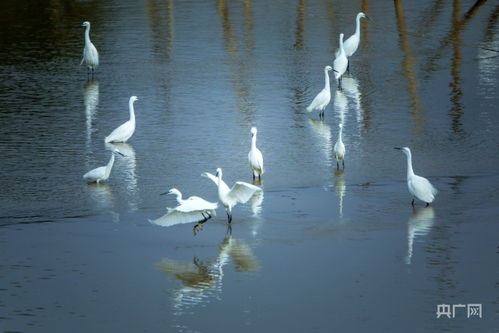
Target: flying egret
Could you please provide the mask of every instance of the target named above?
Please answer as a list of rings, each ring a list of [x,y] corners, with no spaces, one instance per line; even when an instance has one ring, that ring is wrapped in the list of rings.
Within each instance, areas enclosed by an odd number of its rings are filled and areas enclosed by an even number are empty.
[[[162,226],[169,226],[186,223],[197,222],[193,229],[195,233],[200,226],[213,216],[215,216],[218,203],[213,203],[205,200],[197,196],[192,196],[186,199],[182,199],[182,194],[177,188],[173,188],[160,195],[171,194],[175,195],[178,205],[174,208],[167,208],[167,214],[155,220],[151,220],[151,223]]]
[[[337,163],[337,168],[339,168],[339,161],[342,161],[343,168],[344,170],[344,158],[346,150],[345,151],[345,146],[342,140],[342,131],[343,125],[341,122],[339,125],[339,132],[337,141],[334,146],[334,150],[335,156]]]
[[[251,184],[245,182],[237,181],[230,190],[227,185],[222,179],[222,169],[217,167],[217,171],[216,175],[213,175],[207,172],[206,172],[201,175],[210,179],[218,186],[218,193],[220,202],[222,203],[226,211],[228,218],[228,223],[230,224],[232,220],[232,215],[231,211],[234,206],[238,203],[244,203],[248,201],[257,191],[261,191],[261,188]]]
[[[253,180],[257,179],[255,178],[261,179],[261,175],[264,173],[263,160],[263,156],[260,150],[256,147],[257,131],[257,127],[252,127],[251,130],[252,139],[251,148],[248,154],[248,159],[253,175]]]
[[[107,165],[96,168],[84,174],[83,177],[86,181],[90,183],[93,182],[99,183],[108,179],[110,175],[115,159],[115,157],[114,153],[117,153],[123,156],[125,156],[117,149],[115,149],[112,153],[109,161]]]
[[[81,25],[85,27],[85,42],[83,52],[83,56],[80,65],[82,65],[84,61],[87,66],[87,71],[93,73],[99,64],[99,55],[97,50],[91,41],[89,36],[90,32],[90,22],[86,21]]]
[[[319,115],[320,119],[324,117],[324,110],[329,103],[331,98],[330,87],[330,82],[329,73],[333,68],[330,66],[325,66],[324,70],[325,76],[325,85],[323,89],[318,93],[311,103],[306,109],[308,112],[312,112],[314,110],[318,110],[320,111]]]
[[[426,178],[414,174],[412,166],[412,159],[411,150],[407,147],[396,147],[394,148],[403,151],[407,157],[407,182],[409,191],[413,196],[426,203],[427,207],[434,199],[438,191]],[[411,204],[414,206],[414,197]]]
[[[135,124],[134,101],[138,100],[137,96],[131,96],[129,100],[129,107],[130,119],[126,122],[121,125],[111,132],[105,139],[105,143],[116,142],[125,142],[134,134],[135,128]]]
[[[343,40],[344,34],[340,32],[339,39],[339,50],[336,54],[336,57],[333,63],[333,65],[334,75],[338,83],[338,86],[341,90],[341,78],[342,76],[345,72],[347,68],[348,64],[348,59],[345,52],[344,47]]]
[[[356,29],[354,34],[347,39],[344,43],[344,48],[346,55],[346,57],[350,57],[355,53],[358,48],[360,40],[360,20],[361,18],[365,18],[369,19],[367,15],[366,16],[363,12],[359,12],[356,17]],[[349,63],[348,66],[349,68]]]

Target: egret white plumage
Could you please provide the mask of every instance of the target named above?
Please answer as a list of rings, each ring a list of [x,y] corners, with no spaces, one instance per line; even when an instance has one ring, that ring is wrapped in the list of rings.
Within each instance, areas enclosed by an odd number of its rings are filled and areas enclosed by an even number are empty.
[[[318,110],[320,111],[319,115],[320,119],[324,117],[324,110],[329,103],[331,98],[330,87],[330,82],[329,73],[333,68],[330,66],[325,66],[324,70],[325,76],[325,85],[323,89],[319,92],[308,107],[306,108],[308,112],[312,112],[314,110]]]
[[[232,220],[232,215],[231,211],[234,206],[238,203],[244,203],[248,201],[257,191],[261,191],[261,188],[245,182],[238,181],[234,184],[232,188],[229,188],[226,183],[222,179],[222,169],[217,167],[217,171],[216,176],[206,172],[201,175],[210,179],[217,185],[218,189],[219,200],[223,205],[226,211],[228,218],[228,223],[230,224]]]
[[[412,157],[411,150],[407,147],[395,147],[395,149],[401,150],[407,157],[407,181],[409,192],[415,197],[424,202],[426,202],[426,206],[429,206],[430,203],[434,201],[435,197],[438,192],[438,190],[425,178],[414,174],[412,164]],[[414,207],[414,197],[411,203]]]
[[[80,66],[85,62],[88,71],[93,73],[99,64],[99,55],[97,49],[91,41],[89,36],[90,32],[90,22],[86,21],[81,25],[85,27],[85,31],[84,35],[85,41],[83,52],[82,61],[81,59]]]
[[[251,148],[248,154],[248,160],[252,171],[254,181],[258,176],[258,179],[261,179],[261,175],[264,173],[263,160],[263,156],[260,150],[256,147],[257,131],[257,127],[252,127],[251,130],[252,139]]]
[[[115,160],[115,156],[114,153],[117,153],[123,156],[123,154],[117,149],[115,149],[112,153],[109,161],[107,165],[96,168],[84,174],[83,177],[87,182],[95,182],[99,183],[102,181],[106,181],[109,177]]]
[[[204,199],[197,196],[191,196],[186,199],[182,199],[182,194],[177,188],[173,188],[160,195],[169,194],[176,195],[176,199],[179,204],[173,208],[167,208],[167,214],[155,220],[151,220],[151,223],[162,226],[169,226],[186,223],[197,222],[193,229],[195,231],[204,223],[213,216],[215,216],[218,203],[209,202]]]
[[[363,12],[359,12],[356,17],[356,29],[354,34],[347,39],[344,43],[344,48],[347,58],[351,57],[357,50],[359,45],[360,39],[360,20],[361,18],[365,18],[370,19]],[[349,63],[348,66],[349,68]]]
[[[339,161],[342,161],[343,168],[344,170],[344,158],[346,150],[345,151],[345,146],[342,140],[342,131],[343,125],[341,122],[339,125],[339,132],[337,141],[334,146],[335,160],[336,158],[337,164],[337,168],[339,168]]]
[[[339,39],[339,50],[336,54],[336,57],[333,63],[333,65],[334,75],[337,81],[339,89],[340,88],[341,90],[341,78],[342,76],[345,72],[347,68],[348,64],[348,60],[344,49],[344,45],[343,40],[344,34],[340,32]]]
[[[134,134],[136,123],[135,119],[134,104],[135,101],[138,100],[137,96],[131,96],[129,100],[129,107],[130,119],[126,122],[121,125],[111,132],[105,139],[105,143],[116,142],[125,142]]]

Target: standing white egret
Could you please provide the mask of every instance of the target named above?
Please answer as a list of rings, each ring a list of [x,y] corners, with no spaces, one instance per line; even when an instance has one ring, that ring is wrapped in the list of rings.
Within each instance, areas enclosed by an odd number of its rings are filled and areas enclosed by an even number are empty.
[[[126,122],[121,125],[111,132],[111,134],[106,137],[105,140],[106,143],[115,142],[126,142],[134,133],[136,124],[135,120],[134,105],[134,101],[138,100],[137,96],[131,96],[129,100],[129,107],[130,119]]]
[[[238,203],[244,203],[248,201],[257,191],[261,191],[261,188],[245,182],[237,181],[230,190],[227,185],[222,179],[222,169],[217,167],[217,171],[216,176],[206,172],[201,175],[212,180],[218,187],[218,193],[220,202],[222,203],[226,211],[228,218],[228,223],[230,224],[232,220],[232,215],[231,211],[234,206]]]
[[[337,168],[339,168],[339,161],[342,161],[343,168],[344,170],[344,158],[346,150],[345,151],[345,146],[342,140],[342,131],[343,125],[341,122],[339,125],[339,132],[337,141],[334,146],[335,160],[336,158],[337,164]]]
[[[123,156],[123,154],[117,149],[115,149],[112,153],[109,161],[107,165],[96,168],[84,174],[83,177],[87,182],[95,182],[99,183],[108,179],[110,175],[115,159],[115,157],[114,153],[117,153]]]
[[[314,110],[318,110],[320,111],[319,115],[320,119],[324,117],[324,110],[329,103],[331,98],[330,87],[330,82],[329,73],[333,68],[330,66],[325,66],[324,70],[325,76],[325,85],[323,89],[319,92],[308,107],[306,108],[308,112],[312,112]]]
[[[80,65],[82,65],[84,61],[87,66],[87,71],[93,73],[99,64],[99,56],[98,52],[96,48],[91,41],[89,36],[90,32],[90,22],[86,21],[81,25],[85,27],[85,42],[83,52],[83,56]]]
[[[170,226],[178,224],[194,222],[198,222],[193,229],[195,233],[200,226],[213,216],[215,216],[218,203],[213,203],[205,200],[197,196],[192,196],[186,199],[182,199],[182,194],[177,188],[173,188],[160,195],[169,194],[176,195],[176,199],[179,205],[174,208],[167,208],[167,214],[155,220],[151,220],[151,223],[162,226]]]
[[[359,12],[356,17],[356,29],[354,34],[347,39],[344,43],[344,48],[346,55],[348,58],[352,56],[356,51],[358,48],[360,40],[360,20],[361,18],[365,18],[370,19],[363,12]],[[348,66],[349,68],[349,63]]]
[[[396,147],[394,148],[404,152],[407,157],[407,182],[409,191],[413,196],[426,203],[427,207],[434,199],[438,191],[426,178],[414,174],[412,164],[412,157],[411,150],[407,147]],[[411,204],[414,206],[414,197]]]
[[[348,65],[348,61],[344,48],[343,40],[344,34],[340,32],[339,39],[339,50],[336,54],[336,57],[333,63],[333,68],[335,77],[338,83],[338,86],[341,90],[341,78],[343,74],[344,74],[346,70]]]
[[[248,160],[252,171],[254,181],[258,176],[258,179],[261,179],[261,175],[264,173],[263,160],[263,156],[260,150],[256,147],[257,131],[257,127],[252,127],[251,130],[252,139],[251,148],[248,154]]]

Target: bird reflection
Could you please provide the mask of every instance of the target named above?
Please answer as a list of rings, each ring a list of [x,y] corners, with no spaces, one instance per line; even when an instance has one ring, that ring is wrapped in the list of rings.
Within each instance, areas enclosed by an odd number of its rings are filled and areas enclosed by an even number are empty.
[[[343,218],[343,199],[346,193],[346,187],[344,179],[344,169],[339,169],[339,168],[335,170],[335,182],[334,182],[336,194],[338,199],[339,212],[339,216]]]
[[[434,211],[432,207],[428,206],[429,207],[417,208],[419,209],[414,208],[410,218],[408,222],[408,251],[406,259],[406,264],[411,264],[412,257],[413,253],[413,247],[414,239],[418,236],[424,236],[428,234],[433,226],[435,217]]]
[[[258,260],[254,255],[251,248],[244,241],[230,237],[227,237],[221,242],[217,256],[209,259],[201,260],[195,257],[192,262],[178,261],[166,258],[157,263],[156,266],[172,280],[176,280],[181,282],[182,286],[174,290],[172,296],[172,301],[175,315],[181,315],[187,313],[192,307],[208,303],[213,299],[220,300],[223,284],[224,266],[231,262],[236,272],[246,272],[257,271],[261,268]]]
[[[344,124],[345,116],[347,111],[348,105],[348,101],[345,95],[342,90],[337,89],[335,93],[334,108],[334,109],[337,114],[339,118],[339,123],[340,123]]]
[[[332,139],[332,135],[330,126],[322,119],[313,119],[309,118],[308,120],[314,132],[320,137],[321,145],[321,149],[324,155],[325,159],[328,163],[331,162],[331,153],[333,144]]]
[[[359,85],[357,80],[353,77],[343,77],[342,83],[343,91],[347,97],[353,100],[354,107],[356,114],[356,118],[358,125],[362,124],[363,120],[363,110],[361,104],[361,94],[359,90]]]
[[[113,223],[117,223],[120,221],[120,217],[118,213],[117,214],[115,210],[114,199],[114,195],[111,188],[108,184],[104,183],[89,183],[85,185],[89,190],[90,194],[90,198],[94,201],[96,206],[100,210],[108,211],[111,215]]]
[[[126,185],[126,192],[129,197],[128,203],[130,204],[132,210],[136,210],[138,205],[137,198],[138,189],[137,188],[136,163],[136,159],[135,152],[133,146],[127,143],[106,143],[106,149],[111,150],[118,149],[124,156],[116,163],[121,165],[120,170],[124,169],[124,173],[120,176]]]
[[[84,89],[84,102],[86,121],[86,146],[88,151],[91,146],[91,136],[93,131],[92,124],[97,112],[97,108],[99,101],[99,84],[97,80],[93,79],[89,79],[85,84]]]
[[[264,191],[258,191],[250,198],[249,202],[250,208],[253,214],[253,216],[257,216],[261,212],[262,208],[261,206],[264,198]]]

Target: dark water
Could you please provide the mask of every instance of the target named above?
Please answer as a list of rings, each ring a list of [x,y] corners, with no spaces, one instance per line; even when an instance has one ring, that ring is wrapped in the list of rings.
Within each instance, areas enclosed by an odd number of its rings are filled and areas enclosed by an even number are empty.
[[[493,1],[373,1],[165,1],[1,1],[0,6],[0,185],[0,329],[5,332],[178,332],[261,331],[284,332],[376,331],[413,332],[499,332],[499,117],[498,108],[499,46],[498,5]],[[258,126],[258,144],[265,158],[266,172],[262,180],[263,196],[235,208],[232,235],[228,235],[223,209],[194,237],[191,224],[162,228],[147,223],[175,205],[174,198],[158,195],[172,187],[216,202],[216,186],[198,175],[222,167],[227,182],[252,181],[247,161],[251,126]],[[372,21],[362,21],[361,43],[339,92],[332,83],[332,99],[322,122],[304,109],[323,85],[323,67],[333,62],[339,33],[352,34],[357,11],[367,12]],[[137,130],[127,144],[116,145],[126,156],[118,157],[108,183],[98,186],[84,184],[82,174],[107,162],[112,146],[104,146],[103,138],[128,118],[128,97],[136,95]],[[440,191],[432,207],[411,207],[405,179],[406,160],[393,146],[412,147],[415,172],[428,178]],[[92,23],[91,38],[99,51],[101,64],[92,80],[80,63],[85,19]],[[463,305],[482,304],[482,317],[467,317],[465,308],[458,307],[454,318],[436,318],[437,304]],[[332,150],[340,121],[344,122],[344,140],[347,150],[345,172],[337,170]]]

